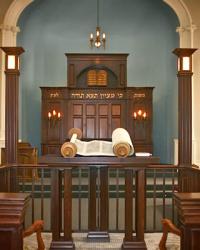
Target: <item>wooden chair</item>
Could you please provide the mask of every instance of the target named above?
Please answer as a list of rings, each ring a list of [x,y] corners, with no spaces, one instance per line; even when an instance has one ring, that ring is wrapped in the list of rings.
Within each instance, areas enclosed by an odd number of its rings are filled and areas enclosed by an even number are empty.
[[[45,248],[45,247],[42,237],[41,233],[43,229],[44,221],[40,220],[38,220],[34,222],[28,229],[23,232],[23,238],[24,238],[33,234],[34,233],[36,233],[38,248],[38,250],[44,250]]]
[[[159,249],[162,250],[167,250],[166,245],[167,237],[169,232],[174,234],[178,236],[181,236],[181,231],[170,221],[172,220],[166,219],[162,219],[163,232],[163,234],[161,239],[159,243]]]

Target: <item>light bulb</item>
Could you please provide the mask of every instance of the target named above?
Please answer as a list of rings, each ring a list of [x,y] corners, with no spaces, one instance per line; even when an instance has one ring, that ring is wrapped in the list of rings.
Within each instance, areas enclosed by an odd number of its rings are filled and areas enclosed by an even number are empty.
[[[101,45],[101,42],[97,41],[96,40],[95,45],[98,49]]]
[[[147,117],[147,113],[145,111],[143,114],[143,118],[146,118]]]

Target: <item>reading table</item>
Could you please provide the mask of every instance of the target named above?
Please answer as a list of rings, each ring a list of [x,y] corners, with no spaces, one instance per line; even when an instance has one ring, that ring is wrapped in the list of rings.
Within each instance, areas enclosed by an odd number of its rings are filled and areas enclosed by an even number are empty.
[[[89,167],[90,171],[90,177],[88,225],[89,229],[88,238],[90,240],[109,240],[108,225],[108,203],[109,199],[108,190],[108,168],[123,168],[125,171],[125,234],[122,246],[122,249],[147,249],[144,239],[145,202],[145,169],[150,164],[154,164],[159,163],[159,158],[155,157],[128,157],[124,158],[110,157],[81,157],[65,158],[54,155],[40,156],[39,163],[46,164],[50,167],[52,167],[52,186],[51,209],[52,241],[50,249],[75,249],[72,236],[72,168]],[[97,230],[96,225],[96,169],[100,167],[100,229]],[[135,207],[136,223],[135,227],[137,236],[133,237],[133,171],[135,171],[136,181],[136,205]],[[61,236],[62,220],[62,174],[64,171],[64,236]]]

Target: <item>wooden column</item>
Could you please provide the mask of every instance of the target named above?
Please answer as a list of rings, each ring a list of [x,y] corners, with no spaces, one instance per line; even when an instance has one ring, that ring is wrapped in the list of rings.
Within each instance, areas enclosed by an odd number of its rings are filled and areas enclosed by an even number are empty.
[[[142,167],[141,169],[136,171],[136,209],[135,213],[136,223],[135,228],[136,226],[136,237],[133,237],[133,168],[126,168],[125,171],[125,235],[121,249],[125,250],[126,249],[137,249],[146,250],[147,248],[144,239],[144,232],[145,204],[145,176],[144,171],[145,171]]]
[[[30,196],[29,194],[17,193],[0,193],[0,249],[11,250],[23,250],[23,226],[25,214],[25,211],[28,205],[29,199],[30,201]]]
[[[64,170],[64,239],[67,243],[67,248],[74,249],[75,247],[72,238],[72,169],[70,168],[68,168]]]
[[[179,94],[178,99],[178,122],[179,120],[178,127],[178,139],[179,137],[178,144],[178,151],[179,149],[178,160],[179,164],[191,164],[192,162],[192,94],[191,81],[192,73],[188,75],[183,75],[179,73],[178,76],[179,81],[178,90]]]
[[[145,170],[143,169],[136,171],[136,202],[135,206],[136,212],[136,237],[137,241],[145,242],[144,241],[144,231],[145,213],[145,191],[146,193],[145,184]]]
[[[125,234],[123,246],[123,249],[126,249],[125,245],[126,246],[128,242],[130,244],[132,241],[133,243],[133,169],[132,168],[128,169],[125,169]]]
[[[108,178],[108,167],[106,166],[104,166],[100,168],[100,231],[104,234],[105,240],[107,237],[109,241],[108,229],[109,219],[109,198],[108,187],[109,189]]]
[[[60,238],[61,229],[62,221],[62,172],[55,168],[51,170],[51,188],[52,186],[51,195],[51,222],[52,240],[52,244],[54,241],[58,241]]]
[[[5,96],[5,149],[6,163],[10,164],[17,163],[17,153],[18,131],[18,109],[19,103],[18,105],[19,93],[19,77],[20,73],[19,68],[19,57],[25,50],[21,47],[0,47],[6,53],[5,62],[5,76],[6,74]],[[14,168],[10,176],[10,190],[14,192],[17,190],[16,185],[16,171]]]
[[[200,193],[174,193],[174,196],[175,204],[177,207],[181,233],[181,250],[195,250],[199,249],[200,245]]]
[[[73,242],[72,235],[72,181],[71,168],[68,168],[64,170],[55,169],[52,170],[52,184],[51,211],[51,224],[52,236],[52,240],[50,248],[51,250],[72,249],[70,250],[75,249],[75,246]],[[64,236],[65,237],[61,236],[62,224],[62,173],[64,171]]]
[[[99,213],[100,219],[100,228],[98,228],[96,224],[97,219],[96,208],[96,202],[97,198],[96,194],[96,190],[97,182],[96,184],[97,176],[97,167],[90,167],[90,179],[89,198],[89,214],[88,218],[89,220],[88,222],[89,232],[86,238],[90,241],[99,241],[103,242],[108,241],[110,240],[108,230],[108,219],[109,221],[108,208],[109,197],[108,190],[108,167],[106,166],[101,166],[100,169],[100,215]]]
[[[192,162],[192,88],[191,84],[192,80],[192,55],[197,49],[183,48],[178,48],[173,51],[174,54],[178,56],[178,75],[177,73],[178,79],[178,141],[178,159],[179,165],[191,166]]]
[[[5,124],[5,136],[6,158],[6,162],[9,163],[16,163],[17,161],[17,153],[18,131],[18,112],[19,84],[19,77],[20,73],[19,68],[19,57],[24,51],[25,50],[21,47],[1,47],[1,48],[6,54],[6,58],[5,62],[6,66],[5,68],[6,82],[6,97]]]
[[[92,232],[95,231],[96,231],[96,185],[97,175],[97,171],[96,167],[90,167],[89,172],[89,183],[90,181],[89,190],[89,208],[88,213],[89,211],[88,222],[88,226],[89,232],[88,237],[92,236]]]

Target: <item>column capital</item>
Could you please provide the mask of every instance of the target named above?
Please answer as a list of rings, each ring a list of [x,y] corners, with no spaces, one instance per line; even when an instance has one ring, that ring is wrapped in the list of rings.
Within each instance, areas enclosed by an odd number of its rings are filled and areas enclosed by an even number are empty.
[[[0,30],[5,31],[10,31],[14,33],[16,33],[20,32],[20,28],[17,26],[13,26],[5,24],[1,24],[0,26]]]
[[[183,34],[185,32],[193,32],[198,29],[198,26],[192,23],[191,25],[185,26],[179,26],[176,28],[176,32],[180,34],[179,35]]]
[[[198,26],[192,23],[192,24],[184,28],[188,31],[193,32],[198,29]]]
[[[186,31],[186,28],[182,26],[178,26],[176,29],[176,32],[180,34],[181,34]]]

